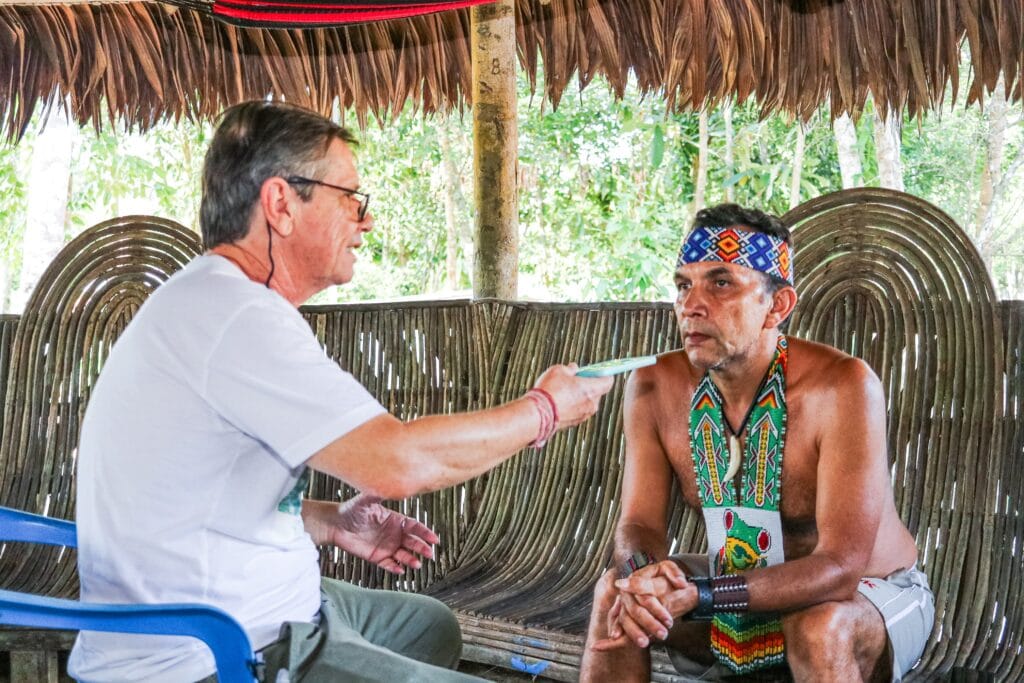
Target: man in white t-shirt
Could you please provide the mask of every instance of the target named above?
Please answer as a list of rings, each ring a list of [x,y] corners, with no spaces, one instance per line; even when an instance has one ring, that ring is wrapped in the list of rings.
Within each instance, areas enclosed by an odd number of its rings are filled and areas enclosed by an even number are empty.
[[[388,413],[354,378],[329,359],[296,308],[317,291],[352,280],[355,250],[373,225],[350,147],[355,142],[345,129],[308,110],[276,103],[248,102],[225,111],[205,159],[201,221],[206,252],[161,286],[145,303],[112,350],[89,402],[79,447],[77,516],[82,599],[95,602],[128,603],[202,602],[222,608],[239,620],[267,661],[266,680],[278,680],[278,670],[291,672],[294,680],[468,680],[454,671],[462,645],[458,625],[449,609],[425,596],[368,590],[320,577],[316,545],[332,544],[396,573],[419,565],[437,539],[428,527],[379,505],[380,499],[397,499],[450,486],[484,473],[529,444],[541,445],[556,429],[577,424],[592,415],[612,380],[576,378],[573,365],[550,367],[524,397],[489,410],[402,422]],[[198,681],[214,675],[213,659],[203,644],[188,638],[135,636],[82,632],[72,653],[68,670],[82,681]],[[339,478],[363,493],[346,503],[301,500],[311,468]]]

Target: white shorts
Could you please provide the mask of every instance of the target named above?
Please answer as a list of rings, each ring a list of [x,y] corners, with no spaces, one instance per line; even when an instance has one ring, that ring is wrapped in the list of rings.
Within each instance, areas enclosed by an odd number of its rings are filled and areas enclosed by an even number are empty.
[[[925,575],[915,567],[908,569],[899,569],[883,579],[865,578],[861,580],[858,589],[880,612],[885,623],[892,657],[892,681],[900,681],[920,659],[931,632],[934,620],[934,598]]]

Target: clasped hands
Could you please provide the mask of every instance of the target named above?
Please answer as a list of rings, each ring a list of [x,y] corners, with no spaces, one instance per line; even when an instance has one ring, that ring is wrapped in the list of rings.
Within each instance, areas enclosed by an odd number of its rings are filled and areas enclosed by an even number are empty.
[[[607,638],[595,642],[589,647],[598,651],[607,651],[625,647],[631,643],[640,648],[648,647],[652,639],[665,640],[676,618],[688,613],[697,606],[697,590],[688,580],[682,569],[673,560],[665,560],[639,569],[626,578],[615,581],[617,592],[615,601],[607,616]]]
[[[429,527],[414,519],[380,505],[380,498],[364,494],[360,494],[340,504],[324,501],[303,500],[302,515],[305,527],[317,545],[332,544],[353,555],[369,561],[394,574],[403,574],[408,567],[416,569],[421,566],[420,556],[431,560],[434,555],[432,545],[440,540]]]

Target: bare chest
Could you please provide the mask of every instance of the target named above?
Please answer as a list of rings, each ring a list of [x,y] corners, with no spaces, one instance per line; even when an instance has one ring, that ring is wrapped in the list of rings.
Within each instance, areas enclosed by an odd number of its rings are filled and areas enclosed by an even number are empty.
[[[817,492],[818,434],[811,417],[807,412],[809,408],[798,398],[788,400],[787,424],[782,463],[781,514],[788,556],[806,554],[802,551],[806,545],[809,553],[817,538],[814,512]],[[679,483],[682,495],[687,505],[696,508],[701,506],[697,485],[688,421],[688,411],[682,409],[677,416],[665,415],[659,420],[662,439]],[[748,463],[743,461],[739,474],[730,485],[738,485]]]

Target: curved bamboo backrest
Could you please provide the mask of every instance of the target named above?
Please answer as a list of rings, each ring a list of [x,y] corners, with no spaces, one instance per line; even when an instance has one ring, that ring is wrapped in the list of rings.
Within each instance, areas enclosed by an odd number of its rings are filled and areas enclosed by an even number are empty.
[[[609,542],[617,510],[618,464],[621,453],[621,382],[613,400],[605,402],[598,417],[582,428],[557,435],[544,453],[522,452],[494,471],[469,483],[402,503],[403,510],[434,526],[441,534],[436,560],[398,580],[330,548],[321,557],[324,574],[370,586],[425,590],[457,607],[515,619],[526,617],[548,625],[578,627],[585,621],[591,578],[608,562]],[[675,335],[670,309],[664,305],[606,304],[587,306],[474,301],[406,304],[354,305],[302,309],[331,356],[358,378],[394,414],[403,418],[481,408],[522,395],[549,364],[571,360],[586,362],[616,355],[632,355],[666,349]],[[337,498],[341,482],[316,474],[312,486],[312,497]],[[551,608],[538,615],[538,604]]]
[[[201,251],[198,236],[178,224],[153,217],[131,216],[108,221],[86,230],[61,251],[43,275],[26,306],[15,333],[6,385],[0,453],[0,505],[71,520],[74,514],[74,472],[80,424],[92,386],[114,341],[152,290]],[[0,555],[0,580],[5,588],[70,597],[78,592],[73,553],[34,546],[13,551],[13,545]]]
[[[1004,401],[1005,411],[1002,427],[1004,456],[993,473],[1000,483],[993,521],[990,590],[997,601],[993,622],[1002,625],[997,636],[988,639],[983,652],[977,659],[979,668],[1005,672],[1004,681],[1024,681],[1024,657],[1020,654],[1024,636],[1024,552],[1020,552],[1024,544],[1024,301],[1003,301],[1001,318],[1004,324],[1006,393]]]
[[[965,658],[991,634],[993,609],[1004,598],[992,590],[993,516],[1004,453],[1000,425],[1003,391],[1003,337],[997,301],[986,268],[966,235],[950,217],[926,202],[906,194],[880,189],[860,189],[831,194],[803,204],[783,218],[794,227],[796,284],[801,298],[791,324],[791,333],[835,346],[870,362],[885,386],[889,415],[888,436],[897,507],[914,534],[939,607],[933,641],[922,666],[930,668],[965,664]]]
[[[593,581],[609,563],[613,530],[618,515],[622,449],[622,381],[618,381],[594,417],[579,427],[557,434],[541,452],[524,451],[497,468],[487,478],[478,516],[473,521],[456,567],[427,591],[454,607],[468,612],[579,633],[585,627]],[[646,354],[673,348],[677,337],[670,308],[663,304],[545,304],[507,303],[513,314],[508,330],[504,361],[495,363],[495,401],[509,401],[522,395],[548,365],[573,361],[583,364],[607,358]]]
[[[509,318],[509,311],[501,307],[457,301],[424,302],[305,307],[301,310],[329,355],[369,390],[394,416],[407,420],[426,415],[466,411],[487,407],[492,403],[491,381],[494,349],[506,346],[501,338]],[[435,549],[435,560],[398,578],[336,549],[325,548],[321,552],[321,573],[365,586],[422,590],[452,568],[464,543],[469,523],[477,514],[484,477],[468,483],[393,504],[441,532],[441,541]],[[354,492],[337,479],[314,472],[309,497],[334,501],[350,497]]]

